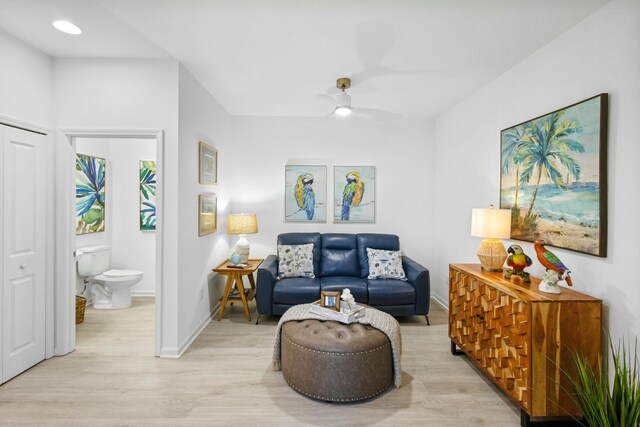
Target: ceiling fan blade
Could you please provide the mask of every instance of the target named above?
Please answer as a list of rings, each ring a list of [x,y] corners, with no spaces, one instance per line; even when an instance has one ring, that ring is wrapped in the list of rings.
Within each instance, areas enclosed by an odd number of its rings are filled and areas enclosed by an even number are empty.
[[[329,100],[335,105],[337,105],[337,104],[336,100],[332,97],[326,94],[320,93],[315,94],[320,98],[322,99]]]
[[[402,117],[402,115],[395,113],[377,109],[369,108],[356,107],[352,107],[352,112],[358,115],[374,120],[390,120],[390,119]]]
[[[392,26],[386,23],[377,21],[361,22],[356,27],[356,51],[359,59],[365,70],[377,68],[381,66],[382,62],[395,43],[396,31]]]

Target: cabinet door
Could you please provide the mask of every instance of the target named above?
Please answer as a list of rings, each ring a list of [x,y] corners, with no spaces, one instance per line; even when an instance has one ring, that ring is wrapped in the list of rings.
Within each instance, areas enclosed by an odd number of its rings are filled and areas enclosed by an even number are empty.
[[[527,408],[530,390],[529,329],[529,305],[518,298],[497,289],[489,284],[452,268],[450,275],[450,290],[449,294],[450,316],[449,335],[497,384],[523,407]]]
[[[3,208],[0,222],[2,228],[2,382],[6,381],[44,359],[45,355],[45,299],[46,225],[48,212],[46,192],[49,180],[47,155],[48,149],[46,136],[10,127],[0,126],[2,147],[0,155]]]

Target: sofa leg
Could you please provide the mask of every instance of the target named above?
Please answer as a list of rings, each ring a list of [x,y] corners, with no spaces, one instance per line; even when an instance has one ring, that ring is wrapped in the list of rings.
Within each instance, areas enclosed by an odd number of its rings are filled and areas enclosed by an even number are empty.
[[[430,323],[428,315],[425,315],[425,318],[428,326],[430,326]]]
[[[260,317],[260,313],[257,313],[257,316],[255,324],[258,325]]]

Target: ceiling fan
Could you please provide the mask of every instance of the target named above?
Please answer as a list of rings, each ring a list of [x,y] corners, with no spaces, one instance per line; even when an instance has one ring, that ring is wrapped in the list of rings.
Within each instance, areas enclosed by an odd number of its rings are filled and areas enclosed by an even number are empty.
[[[351,87],[351,79],[347,77],[337,78],[336,86],[339,90],[335,97],[322,93],[318,93],[317,96],[326,99],[331,100],[335,105],[334,111],[328,115],[330,116],[348,116],[352,114],[371,119],[378,119],[382,120],[400,116],[400,114],[389,112],[382,110],[370,108],[356,107],[352,107],[351,102],[351,96],[345,91]]]

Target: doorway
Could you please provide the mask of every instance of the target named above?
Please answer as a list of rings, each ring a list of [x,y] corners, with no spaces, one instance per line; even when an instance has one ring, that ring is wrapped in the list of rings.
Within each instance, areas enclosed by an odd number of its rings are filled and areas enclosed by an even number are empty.
[[[56,207],[58,226],[61,238],[56,239],[56,252],[63,255],[56,262],[58,268],[57,277],[63,285],[58,289],[56,307],[58,313],[56,327],[61,332],[55,354],[65,354],[74,349],[76,344],[75,303],[75,294],[83,290],[83,281],[79,282],[76,265],[76,249],[85,245],[108,244],[118,249],[118,253],[112,255],[112,265],[117,269],[119,263],[128,269],[134,268],[126,265],[126,259],[131,256],[128,251],[127,242],[127,238],[122,229],[117,230],[111,221],[124,218],[131,224],[132,215],[138,220],[140,216],[139,204],[130,206],[133,212],[116,211],[109,206],[109,199],[113,202],[116,197],[110,186],[116,185],[117,181],[109,182],[109,174],[104,184],[106,200],[104,215],[105,223],[101,224],[92,217],[87,220],[91,223],[80,225],[76,216],[76,153],[86,154],[88,144],[107,141],[115,147],[114,152],[127,151],[127,144],[134,144],[139,141],[140,145],[153,143],[156,155],[155,162],[156,171],[155,230],[138,230],[139,244],[136,249],[152,250],[154,254],[147,254],[144,264],[148,279],[155,275],[155,289],[151,290],[152,279],[132,290],[133,295],[155,295],[155,355],[160,356],[162,323],[162,285],[163,281],[161,260],[163,243],[163,168],[164,134],[162,130],[124,131],[75,131],[62,131],[58,148],[58,165],[56,199],[61,202]],[[121,177],[120,169],[114,174],[113,168],[106,166],[106,173],[112,170],[111,179]],[[88,233],[76,236],[77,231],[98,230],[104,226],[104,232]],[[137,169],[142,165],[140,161],[154,160],[149,158],[133,159]],[[149,240],[155,240],[153,250],[149,244]],[[119,168],[123,166],[122,161],[114,162]],[[140,157],[151,157],[142,153],[134,155]],[[131,190],[125,197],[131,198]],[[139,189],[139,180],[134,185]],[[97,151],[93,157],[100,157]],[[139,168],[134,175],[139,176]],[[104,157],[108,164],[110,159]]]
[[[76,343],[79,348],[101,343],[102,337],[110,334],[116,338],[115,343],[126,335],[133,318],[137,324],[153,325],[153,314],[155,291],[156,261],[155,257],[157,148],[154,140],[135,138],[88,138],[76,137],[76,209],[69,214],[74,216],[78,270],[76,277],[76,292],[80,297],[77,301],[81,322],[76,318]],[[153,351],[153,335],[145,336],[140,336],[140,347],[147,349],[150,355]],[[94,280],[88,276],[97,276]]]

